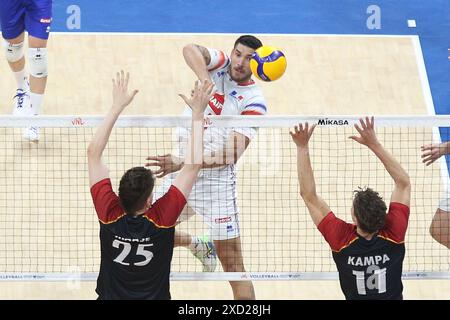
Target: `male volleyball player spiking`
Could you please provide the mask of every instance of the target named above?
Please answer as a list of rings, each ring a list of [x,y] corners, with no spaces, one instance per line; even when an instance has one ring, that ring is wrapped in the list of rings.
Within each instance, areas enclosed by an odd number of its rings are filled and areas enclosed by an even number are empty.
[[[359,143],[365,145],[379,158],[394,181],[394,188],[391,196],[389,209],[386,215],[386,205],[378,193],[369,188],[356,191],[351,212],[354,224],[347,223],[335,216],[326,203],[316,192],[315,181],[310,158],[309,141],[316,125],[309,127],[308,123],[294,127],[294,132],[290,132],[293,140],[297,146],[297,166],[301,197],[303,198],[313,221],[329,244],[339,273],[340,285],[346,299],[402,299],[403,286],[401,279],[403,262],[405,254],[405,235],[408,223],[411,187],[409,176],[394,157],[388,153],[377,139],[374,128],[374,118],[360,119],[361,127],[354,125],[360,136],[349,137]]]
[[[203,113],[212,94],[213,86],[209,80],[205,80],[199,87],[196,83],[192,97],[188,99],[181,95],[186,104],[192,108],[192,133],[183,168],[174,180],[168,191],[152,205],[152,195],[154,179],[151,171],[142,167],[131,168],[121,177],[118,196],[114,193],[109,176],[109,171],[102,161],[102,155],[115,122],[126,106],[131,103],[137,91],[128,92],[128,84],[129,76],[122,71],[113,82],[113,104],[102,124],[97,130],[89,145],[87,153],[88,157],[89,182],[93,200],[100,224],[101,262],[96,291],[101,299],[171,299],[169,281],[170,267],[173,251],[175,224],[179,215],[183,209],[201,166],[203,150]]]
[[[432,237],[439,243],[450,249],[450,185],[447,185],[447,190],[445,190],[439,203],[439,205],[433,217],[429,230]],[[421,146],[423,162],[428,166],[444,155],[450,154],[450,142],[445,142],[441,143],[429,144]]]
[[[202,215],[204,222],[210,226],[211,237],[222,265],[225,272],[245,272],[241,246],[239,224],[239,210],[236,203],[236,171],[235,164],[243,153],[256,133],[256,128],[207,128],[205,132],[205,161],[201,172],[188,201],[188,206],[196,212]],[[206,115],[266,115],[266,103],[261,91],[251,78],[252,74],[249,65],[253,52],[262,45],[261,41],[252,35],[243,35],[236,40],[230,58],[221,51],[193,44],[189,44],[183,48],[183,54],[186,62],[199,79],[205,78],[212,79],[216,87],[216,91],[205,112]],[[213,244],[199,237],[193,237],[189,234],[177,231],[175,239],[175,245],[190,248],[194,255],[200,259],[204,266],[204,271],[214,271],[216,262]],[[166,156],[151,157],[147,160],[154,160],[149,165],[161,167],[155,173],[162,177],[170,173],[163,183],[162,190],[166,189],[175,176],[173,173],[183,167],[171,154]],[[235,299],[255,299],[253,284],[250,281],[236,281],[230,283]],[[185,144],[186,130],[180,129],[179,134],[181,141],[181,146]],[[186,107],[184,115],[191,115],[191,110]],[[214,152],[214,160],[210,157]]]
[[[18,88],[14,97],[15,103],[13,114],[22,116],[39,115],[46,86],[47,76],[47,45],[52,17],[52,0],[9,0],[7,1],[0,1],[0,17],[2,34],[6,56],[9,65],[15,76]],[[25,129],[23,135],[25,139],[35,142],[39,141],[39,128],[34,125]],[[29,83],[28,82],[28,76],[25,70],[25,58],[23,50],[25,29],[28,33],[28,62],[30,74]]]

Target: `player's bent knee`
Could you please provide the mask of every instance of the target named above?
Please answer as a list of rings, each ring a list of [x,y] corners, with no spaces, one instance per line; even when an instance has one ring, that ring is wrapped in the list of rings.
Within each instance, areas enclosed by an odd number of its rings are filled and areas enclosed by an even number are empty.
[[[3,40],[3,44],[7,61],[12,63],[18,61],[23,57],[24,53],[23,50],[24,52],[23,46],[24,48],[24,42],[23,42],[16,44],[12,44],[5,40]]]
[[[46,77],[47,75],[48,64],[47,61],[47,48],[29,48],[29,57],[28,55],[30,73],[33,77],[40,78]]]
[[[450,222],[448,212],[443,211],[438,209],[430,225],[429,232],[433,239],[439,243],[445,246],[450,248]]]

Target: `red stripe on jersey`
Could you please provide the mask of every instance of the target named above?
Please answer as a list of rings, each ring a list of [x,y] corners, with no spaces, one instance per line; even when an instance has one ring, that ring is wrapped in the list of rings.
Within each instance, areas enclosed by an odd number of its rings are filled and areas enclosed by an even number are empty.
[[[225,60],[225,55],[221,50],[220,52],[219,61],[217,65],[212,68],[208,70],[209,72],[213,71],[217,69],[223,65]]]
[[[144,216],[159,228],[169,228],[174,226],[186,203],[186,200],[183,194],[173,184],[169,189],[167,193],[157,200],[152,206],[144,215]]]
[[[382,237],[395,243],[403,243],[404,241],[407,228],[410,210],[408,206],[400,203],[392,202],[390,204],[388,212],[386,216],[386,220],[385,225],[381,231],[380,229],[379,235]]]
[[[255,84],[255,81],[252,79],[249,80],[249,81],[241,83],[238,83],[239,86],[247,86]]]
[[[241,115],[263,115],[262,113],[252,110],[243,110],[245,111],[241,112]]]
[[[347,223],[340,219],[335,216],[333,212],[330,211],[322,220],[317,227],[324,237],[329,244],[331,249],[336,252],[340,251],[351,244],[351,243],[357,239],[356,226],[352,224]]]
[[[125,215],[124,211],[120,204],[119,198],[114,192],[112,188],[111,181],[108,177],[98,182],[91,187],[91,194],[93,201],[97,214],[99,221],[104,224],[108,224],[112,223],[116,221]]]

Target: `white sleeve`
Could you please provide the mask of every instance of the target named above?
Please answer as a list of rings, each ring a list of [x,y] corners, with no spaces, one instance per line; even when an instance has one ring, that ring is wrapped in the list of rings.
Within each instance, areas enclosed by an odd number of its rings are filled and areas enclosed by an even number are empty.
[[[210,55],[210,62],[207,67],[207,68],[209,72],[213,71],[227,67],[230,61],[229,57],[222,51],[216,49],[206,48],[208,51]]]
[[[264,115],[267,113],[267,109],[265,100],[262,95],[255,95],[246,102],[244,107],[240,115]],[[256,136],[258,128],[235,128],[234,131],[238,133],[243,134],[251,140]]]

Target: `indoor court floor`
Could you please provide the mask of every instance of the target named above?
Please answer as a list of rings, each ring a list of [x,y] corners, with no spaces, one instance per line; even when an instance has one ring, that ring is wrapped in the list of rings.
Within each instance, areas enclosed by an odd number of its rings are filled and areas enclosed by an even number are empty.
[[[406,115],[416,116],[435,114],[419,37],[413,35],[323,34],[271,34],[254,32],[262,42],[280,48],[287,57],[288,64],[286,72],[280,80],[270,83],[259,82],[268,104],[268,115]],[[42,113],[46,115],[72,115],[76,118],[88,115],[104,115],[111,105],[111,79],[120,68],[131,73],[130,87],[140,92],[122,115],[180,115],[184,108],[177,93],[188,93],[196,77],[183,60],[182,50],[184,44],[193,43],[230,52],[234,41],[241,33],[79,33],[61,32],[51,34],[49,44],[49,75]],[[53,135],[45,136],[37,145],[20,141],[20,131],[0,128],[7,138],[0,140],[0,174],[0,208],[0,231],[24,222],[26,217],[7,217],[18,208],[26,216],[35,206],[45,216],[44,225],[51,219],[68,228],[81,228],[83,237],[97,236],[98,228],[93,208],[89,208],[85,148],[92,131],[83,131],[86,135],[76,138],[71,131],[50,131]],[[395,140],[390,131],[382,131],[380,138],[388,142],[387,147],[404,162],[411,176],[416,178],[417,189],[413,191],[414,205],[411,210],[411,223],[407,239],[422,256],[404,259],[409,264],[420,263],[440,272],[450,265],[450,251],[434,242],[426,233],[442,190],[440,163],[426,168],[420,161],[420,143],[431,142],[433,134],[429,127],[412,140]],[[257,238],[277,241],[291,222],[313,239],[312,248],[319,243],[319,251],[327,247],[303,207],[286,212],[290,220],[282,222],[282,213],[278,212],[275,222],[280,224],[271,229],[266,226],[255,233],[259,220],[269,215],[260,208],[265,202],[251,196],[256,181],[244,185],[239,191],[242,222],[242,235],[245,261],[250,271],[256,271],[264,260],[253,255],[252,241]],[[95,281],[49,281],[0,281],[0,299],[95,299]],[[312,280],[308,281],[254,281],[256,299],[344,299],[337,280]],[[231,289],[226,281],[171,281],[172,299],[232,299]],[[450,280],[408,280],[404,280],[404,299],[450,299]],[[4,58],[0,63],[0,114],[9,115],[12,111],[12,96],[17,88]],[[336,214],[349,220],[351,192],[356,185],[348,185],[346,203],[333,197],[341,190],[323,189],[323,197],[343,211]],[[391,189],[383,181],[389,181],[379,164],[371,165],[363,163],[356,169],[361,170],[361,180],[374,178],[368,171],[375,168],[374,174],[387,198]],[[255,141],[241,160],[239,181],[254,178],[255,171],[249,170],[252,154],[257,153],[259,144]],[[9,259],[6,249],[24,250],[23,246],[15,247],[24,239],[16,231],[2,238],[6,241],[0,245],[2,259]],[[65,228],[58,233],[30,235],[44,238],[42,245],[47,249],[59,246],[52,239],[63,239]],[[174,263],[180,265],[197,262],[183,250],[175,249]],[[159,152],[158,147],[147,147],[133,155],[129,163],[143,164],[145,152]],[[297,184],[295,166],[282,168],[290,177],[289,188],[295,189]],[[312,164],[317,172],[328,172],[333,162],[322,163],[318,160]],[[313,263],[327,260],[324,271],[335,271],[331,255],[325,255]],[[292,261],[306,266],[292,271],[317,270],[300,257],[293,257]],[[82,226],[70,215],[91,213]],[[113,175],[130,165],[111,162]],[[334,184],[332,178],[324,177],[319,188]],[[23,186],[20,196],[10,197],[16,190],[10,186]],[[270,262],[284,264],[287,257],[274,257]],[[294,205],[302,206],[300,196],[290,200]],[[11,264],[3,272],[22,270]],[[343,177],[346,184],[355,183],[355,178]],[[31,215],[29,223],[41,221],[39,217]],[[45,183],[32,182],[47,179],[49,174],[53,178]],[[264,189],[266,195],[282,191]],[[51,253],[45,252],[44,259],[52,260]],[[118,138],[110,148],[120,147]],[[406,155],[400,153],[401,147],[409,151]],[[323,129],[326,134],[333,134],[334,130]],[[78,202],[83,204],[79,211],[75,208]],[[283,128],[286,138],[289,142],[287,128]],[[283,153],[291,147],[283,144]],[[295,230],[287,231],[292,238]],[[32,176],[29,183],[27,174],[31,172]],[[95,242],[88,250],[95,250]],[[353,153],[353,148],[342,148]],[[401,131],[402,139],[408,133]],[[46,208],[56,205],[50,212]],[[289,252],[290,247],[280,251]],[[28,262],[13,260],[20,264]],[[43,196],[50,201],[41,201]],[[59,213],[59,208],[68,210]]]

